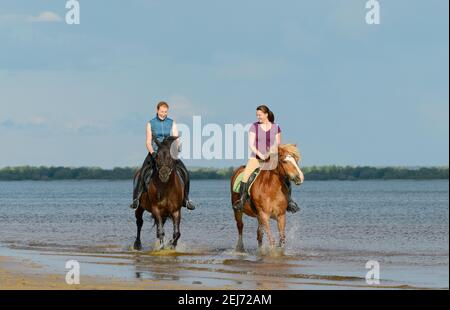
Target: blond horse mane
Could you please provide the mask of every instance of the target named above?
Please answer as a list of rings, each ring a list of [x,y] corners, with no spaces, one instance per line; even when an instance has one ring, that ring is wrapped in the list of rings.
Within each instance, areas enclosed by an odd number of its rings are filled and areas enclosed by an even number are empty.
[[[297,162],[301,160],[301,156],[296,144],[286,144],[282,145],[279,145],[279,149],[278,152],[281,153],[286,153],[293,156],[294,158]]]

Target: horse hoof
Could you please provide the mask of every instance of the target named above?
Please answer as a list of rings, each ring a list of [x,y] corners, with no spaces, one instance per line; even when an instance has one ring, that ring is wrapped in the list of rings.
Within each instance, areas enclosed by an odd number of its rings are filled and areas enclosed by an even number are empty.
[[[171,250],[175,250],[176,246],[176,243],[175,245],[173,240],[172,239],[169,243],[169,249]]]
[[[140,251],[142,248],[141,242],[137,241],[134,243],[133,249],[134,247],[134,250]]]
[[[237,246],[235,249],[236,252],[239,253],[245,253],[245,250],[243,246]]]
[[[300,211],[300,207],[294,202],[288,205],[287,211],[293,214],[298,212]]]
[[[258,246],[257,252],[259,254],[257,255],[264,256],[268,253],[269,250],[265,247],[263,246]]]

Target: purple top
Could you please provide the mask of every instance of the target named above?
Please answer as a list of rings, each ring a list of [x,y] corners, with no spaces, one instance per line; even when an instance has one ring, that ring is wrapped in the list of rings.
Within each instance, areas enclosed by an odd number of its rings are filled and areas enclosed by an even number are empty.
[[[276,134],[281,133],[281,128],[277,124],[273,123],[270,130],[265,131],[261,126],[260,122],[254,122],[250,128],[249,132],[255,133],[256,137],[255,142],[257,150],[263,154],[266,155],[269,151],[272,146],[276,144]],[[260,159],[253,151],[251,156]]]

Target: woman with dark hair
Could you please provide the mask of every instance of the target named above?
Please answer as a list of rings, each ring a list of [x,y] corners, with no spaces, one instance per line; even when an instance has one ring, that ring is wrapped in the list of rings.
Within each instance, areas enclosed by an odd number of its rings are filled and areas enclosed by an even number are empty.
[[[249,198],[248,191],[248,180],[252,173],[258,168],[266,170],[273,169],[272,164],[278,161],[271,161],[270,154],[273,153],[277,153],[277,149],[281,142],[281,129],[275,122],[275,117],[273,112],[265,105],[257,106],[256,113],[258,121],[253,123],[249,131],[248,139],[250,148],[252,152],[245,168],[243,178],[240,187],[240,192],[241,198],[232,207],[238,210],[242,210]],[[285,179],[285,183],[288,189],[288,206],[287,211],[294,213],[298,211],[300,207],[291,199],[291,185],[289,179]]]

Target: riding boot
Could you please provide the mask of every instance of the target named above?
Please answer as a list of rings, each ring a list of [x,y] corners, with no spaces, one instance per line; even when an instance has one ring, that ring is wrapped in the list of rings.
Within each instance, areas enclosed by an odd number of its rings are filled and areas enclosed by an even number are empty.
[[[186,192],[186,196],[185,197],[183,206],[190,210],[195,210],[196,207],[195,207],[194,203],[190,200],[188,196],[188,192]]]
[[[140,170],[140,173],[138,178],[135,182],[133,192],[133,201],[130,205],[130,208],[135,209],[139,207],[140,202],[140,198],[145,189],[145,175],[147,172],[152,173],[152,169],[154,166],[154,156],[149,153],[148,154]]]
[[[139,207],[140,197],[143,191],[143,187],[145,186],[142,186],[143,180],[141,179],[143,179],[142,175],[143,169],[141,169],[141,173],[135,182],[133,192],[133,201],[130,205],[130,208],[135,209],[136,209]]]
[[[190,182],[188,174],[187,177],[184,188],[185,196],[183,203],[183,206],[190,210],[195,210],[195,208],[196,208],[194,204],[189,198]]]
[[[287,211],[293,213],[295,213],[299,211],[300,209],[296,202],[292,200],[292,186],[290,181],[287,177],[285,180],[285,185],[287,186],[288,192],[287,199],[288,197],[288,204]]]
[[[239,193],[240,195],[240,199],[234,203],[236,204],[233,205],[233,209],[237,211],[243,211],[245,203],[247,202],[249,198],[248,191],[248,182],[245,182],[241,181],[240,185],[240,189]]]
[[[195,210],[195,208],[196,208],[194,204],[189,198],[190,184],[190,180],[188,171],[186,167],[182,161],[178,159],[176,162],[177,166],[179,167],[182,172],[184,176],[184,190],[185,196],[183,202],[183,207],[185,207],[190,210]]]

